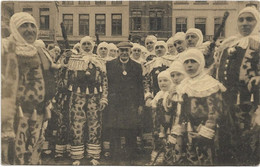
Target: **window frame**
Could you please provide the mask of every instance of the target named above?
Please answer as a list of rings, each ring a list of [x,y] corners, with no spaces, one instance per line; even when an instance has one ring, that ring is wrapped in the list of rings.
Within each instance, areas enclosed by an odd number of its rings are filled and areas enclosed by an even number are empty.
[[[73,14],[63,14],[63,22],[67,35],[73,35]],[[67,27],[65,27],[70,25],[71,24],[66,24],[65,19],[64,21],[65,16],[72,16],[72,19],[69,20],[70,19],[66,19],[68,20],[72,22],[71,27],[71,32],[68,32]]]
[[[176,17],[176,21],[175,25],[176,29],[176,34],[178,32],[186,32],[187,30],[187,17]],[[177,19],[178,20],[179,19],[184,19],[185,20],[185,24],[181,23],[178,23]],[[177,24],[180,24],[181,28],[180,26],[180,31],[177,29]],[[185,28],[182,26],[185,25]]]
[[[196,17],[194,21],[194,27],[201,30],[201,31],[204,37],[206,34],[207,22],[207,18],[203,17]],[[199,28],[195,25],[202,25],[201,23],[196,23],[196,19],[205,19],[205,24],[204,23],[203,26],[204,24],[205,26],[204,27],[204,31],[200,28]]]
[[[80,14],[78,15],[79,17],[79,35],[89,35],[89,22],[90,18],[89,14]],[[85,28],[84,24],[81,24],[81,20],[82,22],[86,21],[87,20],[87,25]],[[88,18],[89,19],[81,19],[81,16],[87,16]],[[83,26],[83,30],[81,30],[81,26]],[[86,33],[85,31],[86,29]]]
[[[122,34],[122,15],[121,13],[113,13],[115,14],[111,14],[111,26],[112,30],[111,35],[114,36],[121,36]],[[113,16],[120,16],[121,18],[121,19],[113,19]],[[116,24],[117,25],[114,25],[114,20],[119,20],[119,24],[117,21]]]
[[[48,8],[39,8],[39,29],[42,30],[49,30],[50,28],[50,9]],[[47,10],[46,11],[47,12],[48,10],[48,15],[44,14],[41,13],[44,12],[45,12],[45,10],[42,9],[49,9]],[[44,18],[44,23],[45,21],[44,26],[42,26],[41,19],[42,18]],[[47,21],[47,25],[46,23]]]
[[[106,33],[106,14],[95,14],[95,33],[96,33],[100,35],[104,35],[105,37]],[[100,33],[101,32],[97,30],[100,29],[100,26],[98,28],[97,25],[97,21],[104,21],[104,32]],[[100,15],[104,16],[104,19],[100,20],[102,19],[97,20],[97,16],[102,16]],[[102,24],[98,24],[100,25]]]
[[[163,30],[163,25],[162,27],[163,23],[164,14],[163,10],[150,10],[149,13],[149,30],[152,31],[159,31]],[[155,13],[155,17],[151,17],[151,13]],[[161,17],[158,17],[159,12],[160,13],[162,14]],[[154,25],[156,26],[151,26]],[[151,28],[154,27],[156,28]]]

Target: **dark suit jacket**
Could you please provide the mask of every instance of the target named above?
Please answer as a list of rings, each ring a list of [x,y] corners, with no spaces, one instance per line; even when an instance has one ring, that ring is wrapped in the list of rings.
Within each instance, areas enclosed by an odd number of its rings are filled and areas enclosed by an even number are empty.
[[[108,84],[108,119],[107,123],[109,128],[113,128],[130,129],[137,128],[138,116],[138,112],[137,114],[138,107],[144,105],[144,94],[143,85],[142,68],[140,64],[130,59],[125,66],[125,70],[127,73],[127,75],[123,75],[123,69],[122,64],[118,58],[111,61],[107,62],[106,66],[107,70]]]

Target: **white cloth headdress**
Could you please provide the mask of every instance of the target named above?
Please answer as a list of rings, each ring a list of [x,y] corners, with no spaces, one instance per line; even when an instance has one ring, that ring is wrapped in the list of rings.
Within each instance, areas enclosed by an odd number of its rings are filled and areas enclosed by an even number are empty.
[[[188,29],[188,31],[186,33],[187,36],[189,33],[193,33],[197,35],[199,39],[197,42],[196,46],[194,47],[200,47],[198,46],[202,45],[203,41],[203,35],[201,31],[202,30],[200,30],[196,28],[192,28]]]
[[[20,13],[16,13],[11,17],[10,22],[10,28],[11,34],[9,39],[12,40],[14,40],[16,44],[16,54],[26,56],[33,56],[36,54],[37,50],[33,45],[34,44],[28,44],[18,31],[18,29],[22,24],[26,23],[30,23],[34,24],[37,30],[36,31],[36,40],[38,36],[38,28],[35,19],[29,13],[23,12],[18,12]]]

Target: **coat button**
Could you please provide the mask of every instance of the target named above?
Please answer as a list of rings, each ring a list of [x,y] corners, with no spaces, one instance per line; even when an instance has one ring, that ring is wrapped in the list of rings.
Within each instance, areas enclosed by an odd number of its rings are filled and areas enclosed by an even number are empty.
[[[227,77],[224,77],[225,80],[227,80]]]
[[[228,64],[225,64],[225,68],[229,67],[228,66]]]
[[[224,71],[225,76],[227,73],[227,71]]]
[[[229,59],[228,60],[227,58],[226,63],[229,63]]]

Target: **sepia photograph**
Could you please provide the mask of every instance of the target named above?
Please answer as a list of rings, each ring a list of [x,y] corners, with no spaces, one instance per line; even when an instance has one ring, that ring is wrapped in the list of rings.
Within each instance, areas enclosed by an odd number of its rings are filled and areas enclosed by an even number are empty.
[[[1,0],[1,166],[18,165],[73,166],[260,166],[260,0],[247,1],[211,0],[100,0],[66,0],[62,1],[18,0]]]

